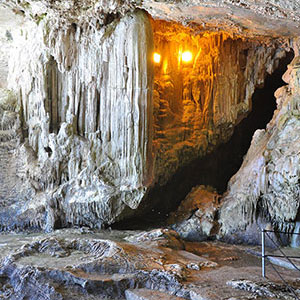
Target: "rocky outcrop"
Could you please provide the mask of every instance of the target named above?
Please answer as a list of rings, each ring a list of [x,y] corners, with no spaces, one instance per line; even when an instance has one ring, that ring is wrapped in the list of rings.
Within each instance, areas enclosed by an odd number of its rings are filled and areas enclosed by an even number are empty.
[[[219,300],[232,298],[237,299],[292,299],[289,292],[276,283],[271,283],[260,276],[259,258],[246,253],[242,247],[226,245],[218,242],[192,243],[182,241],[173,230],[160,229],[138,233],[130,231],[126,232],[100,231],[82,228],[60,230],[47,234],[2,234],[0,246],[0,298],[5,299],[50,299],[83,300],[100,299],[113,300],[152,299],[184,299],[193,300],[198,299]],[[292,270],[281,270],[292,287],[298,285],[296,272]],[[271,269],[267,276],[273,278],[278,275]]]
[[[147,11],[155,18],[178,22],[187,25],[198,24],[202,30],[218,31],[221,29],[231,33],[249,37],[267,38],[294,37],[299,35],[300,6],[298,2],[293,0],[261,0],[257,1],[251,0],[178,0],[174,1],[162,0],[102,0],[98,1],[90,0],[79,0],[61,1],[43,0],[39,1],[31,0],[9,0],[1,4],[7,6],[25,15],[38,21],[47,15],[55,19],[58,23],[65,24],[72,22],[84,23],[89,18],[93,18],[101,24],[104,24],[117,14],[123,15],[139,7]]]
[[[221,29],[230,33],[249,37],[266,38],[297,37],[299,33],[300,8],[299,3],[292,0],[260,0],[258,1],[250,0],[179,0],[175,1],[161,0],[154,1],[152,0],[145,0],[139,5],[150,13],[154,17],[183,23],[185,25],[192,25],[196,24],[200,25],[202,30],[207,30],[218,31]]]
[[[289,85],[283,87],[277,90],[276,94],[277,102],[277,109],[274,114],[273,118],[265,130],[259,130],[254,134],[250,148],[239,171],[230,181],[227,195],[224,197],[220,212],[221,236],[230,238],[234,233],[243,240],[244,231],[253,229],[253,225],[263,223],[251,234],[257,237],[259,234],[259,227],[264,228],[267,222],[272,223],[270,225],[282,230],[291,231],[299,209],[300,193],[299,177],[300,171],[299,166],[300,153],[299,142],[300,138],[299,101],[299,80],[300,74],[299,63],[299,57],[296,57],[290,65],[283,78]]]
[[[183,245],[175,232],[164,230],[159,230],[143,234],[148,235],[141,244],[142,234],[138,235],[138,243],[131,235],[131,243],[100,238],[101,233],[72,231],[58,232],[51,236],[35,239],[27,237],[27,243],[23,242],[21,247],[16,246],[13,241],[8,238],[15,249],[6,256],[2,252],[0,264],[0,295],[12,299],[24,299],[28,298],[41,299],[91,299],[98,297],[109,299],[124,299],[126,290],[136,288],[146,288],[150,290],[162,290],[161,294],[172,299],[170,295],[177,295],[190,300],[190,290],[184,284],[186,273],[200,268],[206,262],[206,268],[210,268],[209,263],[213,264],[213,268],[217,266],[215,263],[186,251],[182,250]],[[126,296],[127,300],[132,292],[127,292]],[[179,256],[179,262],[175,261]]]
[[[253,292],[256,296],[257,297],[276,298],[285,299],[290,300],[288,299],[293,299],[300,294],[300,290],[298,289],[291,289],[284,285],[281,285],[281,286],[270,283],[261,284],[260,282],[255,282],[248,280],[233,280],[226,283],[236,289],[241,289]]]
[[[199,186],[192,189],[192,190],[181,203],[177,210],[170,215],[168,222],[177,233],[183,238],[187,240],[194,240],[201,241],[213,236],[217,233],[218,229],[217,216],[221,195],[220,197],[212,187]]]

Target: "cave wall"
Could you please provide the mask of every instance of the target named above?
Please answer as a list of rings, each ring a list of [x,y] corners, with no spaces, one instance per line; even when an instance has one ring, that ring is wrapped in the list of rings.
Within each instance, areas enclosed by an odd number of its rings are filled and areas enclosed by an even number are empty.
[[[28,138],[19,150],[19,157],[25,159],[27,171],[19,176],[25,179],[29,177],[37,194],[44,194],[44,203],[47,207],[46,217],[40,216],[43,220],[35,220],[47,227],[64,226],[71,224],[101,227],[103,223],[110,223],[118,217],[126,206],[135,209],[143,196],[152,178],[151,168],[152,77],[152,33],[148,18],[143,12],[136,12],[121,19],[117,18],[107,25],[98,28],[90,25],[80,27],[73,24],[65,28],[56,28],[51,20],[41,20],[38,25],[32,22],[23,27],[21,34],[17,37],[14,51],[10,58],[9,85],[19,97],[25,134]]]
[[[266,74],[272,74],[278,65],[279,59],[285,56],[285,50],[274,42],[265,44],[252,40],[245,40],[232,36],[225,32],[211,33],[199,33],[198,28],[185,27],[178,24],[161,21],[152,21],[155,51],[161,55],[161,63],[155,65],[154,90],[153,98],[154,106],[154,136],[153,143],[156,152],[155,159],[155,173],[160,185],[167,182],[176,171],[196,158],[204,156],[229,139],[233,133],[234,128],[251,110],[251,98],[256,87],[263,86]],[[192,52],[193,58],[191,62],[186,63],[180,59],[180,54],[188,50]]]
[[[256,131],[252,139],[251,145],[240,169],[230,180],[227,193],[224,198],[220,212],[220,222],[221,226],[220,237],[231,240],[258,243],[260,236],[260,230],[264,228],[292,232],[299,209],[300,197],[300,127],[299,110],[300,88],[299,83],[300,73],[298,56],[296,56],[289,66],[282,79],[289,84],[280,88],[275,93],[277,100],[277,109],[267,127]],[[297,55],[297,47],[294,51]]]
[[[14,159],[23,164],[16,170],[16,176],[22,180],[34,195],[12,207],[7,204],[3,205],[3,214],[7,214],[12,221],[11,227],[35,226],[49,230],[61,226],[84,225],[97,228],[133,214],[142,200],[146,201],[149,190],[156,184],[164,185],[178,169],[194,158],[204,156],[230,137],[234,127],[251,109],[251,96],[255,88],[263,84],[265,76],[276,68],[279,59],[285,54],[284,48],[268,38],[265,42],[245,39],[223,32],[215,33],[199,32],[196,25],[195,29],[159,21],[150,21],[146,13],[138,10],[133,12],[127,2],[117,10],[114,1],[110,5],[87,7],[84,13],[70,16],[68,7],[51,7],[52,15],[47,15],[49,7],[28,7],[22,2],[14,5],[27,11],[36,11],[14,40],[15,47],[10,56],[9,88],[15,92],[19,102],[23,139],[16,148]],[[191,48],[196,57],[192,64],[185,65],[179,64],[177,53],[185,47]],[[162,66],[153,66],[152,57],[154,49],[162,53]],[[15,195],[16,203],[20,195]]]

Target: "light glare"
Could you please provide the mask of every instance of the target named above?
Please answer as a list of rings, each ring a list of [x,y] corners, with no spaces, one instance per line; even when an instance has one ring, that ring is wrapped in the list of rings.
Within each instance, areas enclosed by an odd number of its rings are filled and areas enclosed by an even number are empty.
[[[153,56],[153,59],[155,63],[159,64],[161,60],[161,55],[155,52]]]
[[[193,56],[191,52],[189,51],[185,51],[184,53],[183,51],[181,58],[182,56],[182,61],[184,62],[188,62],[192,61]]]

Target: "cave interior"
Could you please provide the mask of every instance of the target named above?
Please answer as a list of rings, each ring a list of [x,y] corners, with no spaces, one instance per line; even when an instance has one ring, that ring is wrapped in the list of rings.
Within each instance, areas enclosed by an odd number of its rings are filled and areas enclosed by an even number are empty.
[[[238,115],[234,123],[229,126],[219,129],[212,125],[215,112],[210,99],[215,97],[214,101],[239,102],[244,102],[245,93],[243,86],[248,79],[243,77],[249,49],[252,45],[239,39],[232,39],[225,33],[210,33],[202,34],[197,31],[198,27],[192,29],[183,27],[181,25],[163,21],[155,21],[151,18],[154,36],[154,51],[152,60],[154,65],[154,144],[159,152],[167,152],[169,144],[183,143],[187,141],[198,142],[193,135],[203,128],[211,128],[218,131],[217,141],[215,145],[208,145],[208,151],[195,159],[193,153],[187,152],[186,157],[181,157],[184,162],[168,180],[162,184],[156,184],[147,197],[147,203],[141,203],[141,212],[131,218],[113,224],[111,228],[122,229],[142,229],[157,228],[167,225],[170,213],[175,211],[184,199],[193,188],[200,185],[207,186],[221,195],[226,193],[229,180],[238,171],[249,148],[254,132],[258,129],[265,129],[271,119],[277,107],[274,94],[277,89],[287,84],[281,79],[294,57],[293,49],[288,49],[282,58],[277,60],[272,75],[266,72],[261,83],[257,85],[249,102],[249,110]],[[243,87],[237,91],[238,95],[229,95],[227,82],[232,74],[227,69],[234,66],[234,70],[239,72],[237,82]],[[189,56],[186,62],[183,58],[184,53]],[[261,47],[260,41],[254,47]],[[232,91],[237,88],[231,85]],[[227,113],[221,110],[220,115]],[[191,122],[194,128],[189,128]],[[225,111],[227,105],[223,103]],[[233,98],[229,101],[226,97]]]
[[[261,229],[271,230],[270,237],[293,256],[299,251],[300,240],[291,236],[300,231],[300,113],[300,44],[299,40],[300,4],[292,0],[269,1],[267,6],[261,1],[151,1],[94,1],[8,0],[0,6],[0,299],[94,300],[219,299],[292,299],[299,290],[299,274],[287,262],[277,261],[281,272],[294,289],[286,288],[277,278],[277,271],[267,267],[268,278],[261,277]],[[278,258],[280,254],[274,247],[272,240],[266,240],[266,250]]]

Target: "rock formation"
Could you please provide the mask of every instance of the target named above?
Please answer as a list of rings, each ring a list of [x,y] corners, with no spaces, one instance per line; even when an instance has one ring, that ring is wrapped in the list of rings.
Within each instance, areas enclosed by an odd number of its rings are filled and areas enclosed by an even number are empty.
[[[298,213],[300,197],[300,188],[299,184],[300,166],[299,162],[300,154],[300,140],[299,131],[300,127],[299,112],[299,57],[297,56],[289,66],[283,78],[289,84],[276,91],[277,105],[277,109],[274,114],[273,118],[265,130],[259,130],[255,132],[250,148],[239,171],[230,181],[227,195],[223,199],[224,202],[220,210],[221,235],[229,236],[235,234],[242,237],[246,228],[250,229],[251,225],[262,222],[269,222],[277,229],[289,232],[294,228],[294,221]],[[261,224],[262,229],[266,225]]]
[[[209,237],[215,236],[213,235],[218,232],[217,212],[218,212],[220,197],[212,187],[198,186],[193,189],[181,203],[176,212],[173,212],[168,219],[168,223],[172,225],[173,229],[177,231],[182,238],[189,240],[194,240],[198,241],[205,240]]]
[[[176,170],[197,157],[201,157],[215,149],[219,144],[227,141],[232,135],[234,126],[251,111],[251,97],[255,88],[263,84],[266,74],[272,74],[279,61],[285,54],[284,49],[275,43],[265,44],[258,43],[252,40],[244,41],[239,38],[232,37],[225,32],[201,34],[197,33],[198,27],[194,30],[181,26],[163,22],[153,21],[155,51],[161,54],[162,58],[161,64],[155,67],[153,103],[154,107],[154,137],[153,141],[155,157],[154,175],[159,177],[159,184],[165,183],[174,174]],[[194,55],[193,61],[189,63],[180,60],[179,54],[189,49]]]
[[[150,24],[146,15],[141,12],[125,16],[122,20],[116,20],[100,30],[93,27],[80,28],[74,24],[63,30],[50,28],[53,24],[40,21],[40,26],[30,23],[22,27],[22,35],[14,37],[18,43],[11,57],[9,84],[19,96],[22,115],[22,125],[28,137],[17,155],[27,159],[25,178],[30,178],[37,194],[44,198],[43,202],[47,207],[46,223],[51,229],[56,223],[69,224],[82,224],[101,227],[102,223],[110,223],[118,217],[125,207],[136,208],[151,180],[151,138],[152,86],[152,66],[150,62],[152,39]],[[45,221],[36,219],[37,223]],[[145,50],[143,45],[149,45]]]
[[[1,198],[2,230],[33,228],[48,230],[75,225],[101,227],[129,217],[158,203],[159,199],[148,198],[152,189],[167,183],[177,171],[197,158],[204,157],[230,138],[236,125],[251,111],[251,98],[255,88],[263,86],[265,77],[276,69],[280,60],[291,47],[297,50],[299,6],[292,1],[176,1],[60,1],[10,1],[4,3],[3,15],[10,7],[18,16],[15,28],[3,27],[1,45],[2,87],[11,91],[2,91],[7,96],[3,103],[3,138],[0,143],[12,140],[10,156],[5,152],[0,160],[11,171],[4,181]],[[252,145],[240,171],[231,181],[229,190],[220,209],[221,237],[248,226],[258,211],[268,216],[262,218],[280,226],[296,219],[299,194],[298,169],[297,150],[297,100],[296,75],[293,75],[288,88],[283,88],[278,94],[278,110],[265,132],[261,131],[255,134]],[[181,55],[186,50],[191,51],[191,62],[183,62]],[[236,224],[227,221],[236,210],[240,213]],[[154,50],[160,54],[162,60],[156,64],[152,58]],[[17,192],[11,184],[12,180],[21,188]],[[12,101],[9,109],[4,108],[6,101]],[[284,210],[280,203],[292,204]]]
[[[300,3],[292,0],[190,0],[186,1],[146,0],[8,0],[1,3],[0,14],[0,291],[0,299],[215,299],[293,299],[293,295],[285,288],[260,279],[258,261],[244,251],[242,246],[225,245],[220,242],[191,242],[215,238],[233,242],[258,243],[261,228],[278,229],[289,233],[299,227],[300,178],[300,79]],[[263,87],[267,76],[271,76],[291,49],[296,55],[283,77],[287,84],[276,91],[277,109],[266,128],[257,130],[240,169],[231,179],[225,194],[219,195],[217,189],[195,179],[195,187],[188,193],[176,195],[178,178],[188,177],[189,167],[206,169],[202,176],[214,176],[209,168],[201,164],[231,139],[234,132],[252,110],[252,96],[256,89]],[[162,199],[179,206],[169,217],[169,227],[145,232],[98,230],[120,221],[141,217],[142,222],[145,213],[165,205]],[[292,270],[287,275],[290,281],[296,277]]]
[[[295,299],[291,293],[286,287],[276,283],[262,279],[259,275],[260,269],[257,265],[259,258],[253,258],[241,248],[229,245],[204,243],[203,245],[182,241],[176,232],[169,230],[153,230],[149,232],[110,232],[93,231],[86,228],[60,230],[47,234],[20,235],[12,234],[1,235],[0,270],[0,298],[5,299],[35,299],[39,300],[48,299],[86,300],[101,299],[109,300],[162,299],[186,299],[190,300],[201,299],[215,300],[228,299],[276,299],[285,300]],[[297,284],[295,271],[288,270],[287,275],[290,282]],[[255,261],[241,268],[241,263],[247,261]],[[296,294],[300,295],[300,289],[295,289]]]
[[[179,0],[175,1],[159,0],[155,1],[149,0],[144,0],[140,5],[150,13],[154,17],[183,23],[185,25],[199,24],[203,30],[207,30],[218,31],[222,29],[229,32],[243,36],[260,38],[271,37],[297,37],[299,34],[299,28],[298,24],[300,19],[299,10],[300,12],[300,6],[298,2],[293,0],[257,0],[259,1],[251,0]]]

